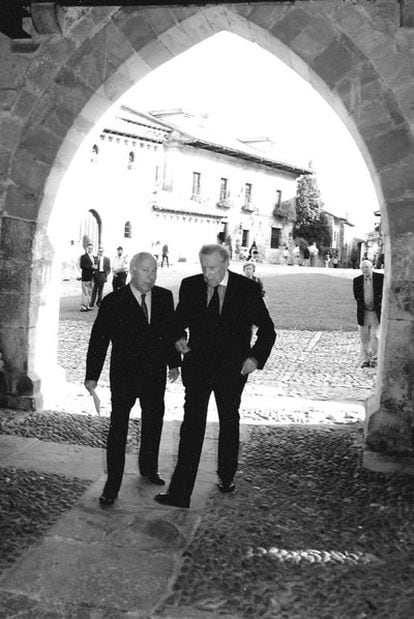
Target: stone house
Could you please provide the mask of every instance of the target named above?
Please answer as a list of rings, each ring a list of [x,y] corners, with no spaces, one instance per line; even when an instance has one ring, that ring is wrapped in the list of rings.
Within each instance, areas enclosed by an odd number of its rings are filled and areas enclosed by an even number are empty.
[[[157,242],[167,243],[173,260],[196,260],[200,245],[221,240],[227,243],[234,258],[241,251],[247,251],[253,241],[257,244],[262,259],[275,261],[292,235],[297,176],[308,171],[275,159],[255,146],[258,140],[241,141],[207,126],[194,116],[181,110],[174,110],[145,113],[122,106],[115,118],[108,120],[101,131],[87,140],[76,163],[69,172],[58,198],[64,211],[74,204],[79,205],[77,217],[73,217],[67,229],[66,248],[75,241],[79,249],[91,240],[95,246],[103,244],[109,255],[115,254],[116,247],[121,244],[130,255],[141,249],[151,251]]]

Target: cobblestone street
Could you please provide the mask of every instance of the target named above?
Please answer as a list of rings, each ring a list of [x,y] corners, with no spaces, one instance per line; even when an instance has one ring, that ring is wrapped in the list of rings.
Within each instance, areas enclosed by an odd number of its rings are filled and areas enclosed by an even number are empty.
[[[363,419],[363,403],[375,388],[375,369],[359,369],[359,339],[357,331],[331,331],[285,330],[277,328],[277,342],[263,371],[256,372],[250,377],[244,392],[241,411],[242,419],[251,422],[281,421],[294,418],[303,421],[303,414],[311,415],[312,420],[318,420],[326,415],[339,421],[342,416]],[[77,314],[73,319],[60,320],[59,334],[58,362],[64,368],[68,385],[67,393],[59,395],[48,407],[59,411],[93,413],[93,403],[83,387],[86,353],[89,335],[95,314],[91,313],[82,321]],[[182,418],[183,387],[180,383],[168,385],[166,397],[167,408],[166,417],[171,419]],[[102,415],[109,415],[109,389],[108,372],[109,364],[107,360],[99,385]],[[182,266],[175,269],[160,271],[157,283],[174,289],[185,272]],[[79,282],[63,282],[63,294],[77,312]],[[348,270],[337,275],[350,279],[356,272]],[[261,265],[262,270],[271,272],[273,265]],[[334,275],[332,268],[320,271]],[[132,415],[139,414],[137,406]]]

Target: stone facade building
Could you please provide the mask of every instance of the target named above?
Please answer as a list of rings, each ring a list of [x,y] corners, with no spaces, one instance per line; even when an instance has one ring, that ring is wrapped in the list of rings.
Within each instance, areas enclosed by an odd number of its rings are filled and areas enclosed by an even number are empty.
[[[282,263],[282,249],[291,239],[295,214],[296,178],[308,170],[275,159],[270,153],[254,147],[252,140],[246,142],[224,135],[191,114],[178,110],[142,113],[123,106],[98,135],[91,136],[65,178],[58,196],[58,210],[66,212],[78,205],[78,217],[74,216],[65,228],[67,237],[64,242],[69,251],[73,240],[80,251],[91,240],[95,246],[102,243],[110,257],[121,244],[130,255],[141,249],[152,251],[156,243],[167,243],[172,260],[196,261],[201,244],[221,240],[227,243],[233,256],[247,251],[254,240],[263,259]]]
[[[371,174],[380,207],[385,257],[385,281],[376,390],[367,405],[365,466],[397,470],[413,468],[414,382],[414,111],[413,101],[414,85],[414,0],[384,0],[356,2],[337,0],[287,2],[156,6],[60,7],[55,20],[26,18],[22,24],[20,3],[10,3],[10,10],[16,7],[15,29],[0,27],[0,101],[0,349],[4,363],[0,385],[2,406],[26,408],[39,407],[56,363],[58,304],[56,280],[60,275],[58,227],[52,223],[61,216],[69,218],[69,213],[57,213],[56,196],[67,168],[85,137],[109,107],[131,86],[155,68],[213,34],[226,30],[245,38],[278,57],[311,84],[341,118],[358,145]],[[46,2],[38,11],[54,9],[55,4]]]

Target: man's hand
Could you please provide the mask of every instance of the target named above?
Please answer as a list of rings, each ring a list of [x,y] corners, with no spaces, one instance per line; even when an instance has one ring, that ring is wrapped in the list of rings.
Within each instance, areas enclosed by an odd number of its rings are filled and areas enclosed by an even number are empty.
[[[168,378],[170,382],[175,382],[179,376],[179,368],[170,368],[168,371]]]
[[[258,364],[256,360],[252,358],[247,358],[244,362],[241,370],[241,374],[244,375],[249,374],[253,372],[257,369]]]
[[[97,385],[97,382],[98,381],[89,379],[84,381],[86,382],[84,383],[85,387],[90,394],[96,389]]]
[[[175,343],[175,347],[177,351],[178,352],[184,355],[190,351],[191,350],[188,345],[187,342],[186,338],[182,338]]]

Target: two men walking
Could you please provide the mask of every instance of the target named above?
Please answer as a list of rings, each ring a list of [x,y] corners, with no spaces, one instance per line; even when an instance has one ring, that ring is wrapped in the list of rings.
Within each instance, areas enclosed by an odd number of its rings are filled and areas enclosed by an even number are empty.
[[[111,505],[117,497],[122,477],[129,412],[138,396],[142,409],[142,434],[139,461],[140,472],[154,483],[162,485],[163,481],[158,474],[158,452],[164,409],[165,375],[168,364],[173,381],[177,376],[182,354],[182,378],[185,389],[184,419],[181,425],[177,464],[167,492],[156,496],[155,500],[163,505],[189,507],[198,468],[204,436],[209,398],[214,391],[220,422],[217,471],[220,492],[231,492],[235,489],[234,478],[237,469],[239,444],[239,408],[242,394],[248,375],[257,369],[262,369],[270,353],[276,337],[275,330],[257,283],[229,270],[229,255],[221,245],[206,245],[199,251],[202,274],[184,279],[180,288],[178,305],[174,316],[171,292],[155,286],[156,264],[153,256],[138,254],[131,263],[131,284],[105,297],[92,330],[87,359],[86,386],[88,390],[95,388],[102,368],[108,344],[112,340],[111,377],[112,411],[107,450],[108,478],[101,499],[102,504]],[[144,321],[147,290],[153,290],[150,300],[151,315]],[[251,343],[253,326],[257,327],[254,343]]]

